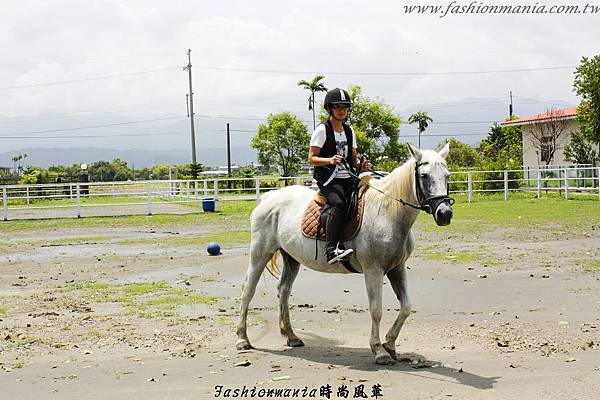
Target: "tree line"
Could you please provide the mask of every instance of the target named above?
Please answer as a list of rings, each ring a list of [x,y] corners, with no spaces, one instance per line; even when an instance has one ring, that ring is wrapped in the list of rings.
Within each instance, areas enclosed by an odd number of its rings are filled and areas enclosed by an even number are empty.
[[[574,164],[591,164],[596,162],[600,153],[600,54],[592,58],[583,57],[574,74],[573,91],[583,98],[577,110],[578,132],[564,132],[558,122],[549,131],[541,125],[538,134],[533,130],[533,146],[551,154],[546,161],[550,162],[556,149],[559,135],[570,133],[571,139],[564,149],[565,159]],[[373,99],[364,95],[360,86],[355,84],[347,88],[352,100],[352,108],[347,121],[355,130],[358,150],[369,157],[377,170],[390,171],[409,159],[407,149],[400,142],[401,117],[395,113],[393,107],[380,98]],[[284,176],[297,176],[307,161],[310,134],[305,123],[290,111],[268,115],[266,123],[260,123],[250,145],[257,151],[257,160],[269,170],[278,172]],[[519,168],[522,164],[523,143],[521,126],[502,126],[495,124],[490,127],[486,137],[475,147],[455,139],[447,139],[438,144],[438,149],[450,142],[450,152],[447,161],[451,170],[474,168],[482,170],[499,170]],[[97,161],[88,166],[87,174],[90,181],[123,181],[139,179],[168,179],[171,166],[161,165],[135,170],[129,167],[126,161],[115,159],[111,161]],[[16,168],[12,175],[21,183],[45,183],[59,181],[80,181],[82,172],[79,164],[50,166],[47,170],[31,166],[24,168],[21,164],[28,155],[12,158]],[[315,94],[328,91],[324,82],[325,76],[317,74],[311,81],[301,80],[298,85],[309,92],[308,107],[313,116],[313,130],[317,123],[327,120],[329,116],[320,105],[318,115]],[[426,111],[418,111],[409,117],[407,122],[417,128],[420,146],[420,137],[434,120]],[[179,179],[193,179],[205,168],[200,164],[183,164],[177,166]],[[257,174],[252,168],[245,168],[235,174],[241,177],[250,177]],[[556,122],[560,121],[560,115],[555,115]],[[0,171],[0,178],[8,173]],[[598,145],[598,152],[593,148],[593,144]]]
[[[552,162],[554,153],[559,149],[559,135],[570,134],[571,139],[564,149],[565,159],[573,164],[594,164],[600,152],[600,54],[592,58],[583,57],[574,74],[573,90],[583,98],[576,112],[580,131],[567,132],[561,115],[555,110],[547,110],[551,120],[533,125],[529,140],[534,147],[546,154],[545,164]],[[352,107],[348,119],[355,132],[359,152],[366,154],[371,160],[375,169],[389,171],[406,161],[408,153],[405,147],[399,143],[401,119],[385,101],[379,98],[374,100],[364,96],[359,85],[351,85],[348,90],[352,100]],[[310,138],[310,134],[301,119],[289,111],[269,115],[266,124],[260,124],[251,144],[257,151],[259,162],[270,168],[277,168],[286,176],[297,175],[302,165],[306,163]],[[519,169],[523,163],[523,135],[522,126],[499,125],[495,124],[490,127],[487,135],[478,146],[473,147],[456,139],[447,139],[438,144],[438,150],[450,141],[450,153],[447,160],[451,170],[474,168],[485,170]],[[313,130],[316,125],[315,94],[327,91],[323,75],[316,75],[311,81],[301,80],[297,85],[309,91],[308,108],[313,114]],[[418,111],[410,116],[406,122],[417,126],[419,148],[421,136],[434,119],[425,111]],[[321,123],[330,117],[321,106],[319,117]],[[594,143],[598,145],[598,153],[591,147]]]

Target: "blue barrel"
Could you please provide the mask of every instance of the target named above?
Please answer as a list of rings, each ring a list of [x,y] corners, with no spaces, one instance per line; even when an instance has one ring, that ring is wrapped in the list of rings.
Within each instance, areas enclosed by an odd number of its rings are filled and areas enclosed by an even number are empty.
[[[214,212],[216,208],[216,202],[214,197],[206,197],[208,198],[203,198],[202,203],[202,207],[204,212]]]

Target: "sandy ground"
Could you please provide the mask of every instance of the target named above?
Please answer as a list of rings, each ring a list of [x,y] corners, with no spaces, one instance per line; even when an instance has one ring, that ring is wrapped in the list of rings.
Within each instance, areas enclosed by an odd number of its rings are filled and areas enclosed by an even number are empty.
[[[238,299],[247,264],[246,247],[225,247],[221,256],[209,257],[202,246],[177,243],[173,237],[192,237],[212,230],[209,226],[168,228],[74,228],[0,236],[0,354],[0,386],[2,399],[211,399],[222,385],[221,398],[235,398],[225,389],[289,389],[322,398],[320,389],[330,384],[333,399],[346,387],[350,398],[355,398],[355,391],[364,388],[367,398],[373,398],[373,387],[380,387],[384,399],[593,399],[600,390],[600,271],[584,271],[575,260],[599,258],[600,231],[556,235],[532,230],[525,232],[499,230],[480,234],[451,235],[451,227],[444,231],[426,229],[419,233],[417,250],[409,263],[409,286],[414,309],[399,338],[397,350],[402,362],[388,366],[377,366],[368,347],[370,320],[362,275],[324,275],[302,268],[290,299],[293,328],[307,346],[288,349],[278,331],[277,316],[276,280],[266,273],[258,287],[249,318],[249,336],[256,350],[240,352],[235,350]],[[127,283],[163,282],[160,290],[116,301],[102,300],[104,291],[121,290],[120,295],[127,296]],[[445,255],[476,248],[483,254],[483,259],[453,262],[452,257],[436,261],[428,256],[440,241],[439,252]],[[384,289],[385,314],[382,323],[382,337],[396,315],[399,306],[388,283]],[[171,295],[180,296],[180,306],[154,309],[151,300]],[[191,301],[193,295],[215,296],[215,302]],[[108,287],[76,285],[92,281],[109,283]],[[149,315],[136,315],[139,304],[144,304]]]

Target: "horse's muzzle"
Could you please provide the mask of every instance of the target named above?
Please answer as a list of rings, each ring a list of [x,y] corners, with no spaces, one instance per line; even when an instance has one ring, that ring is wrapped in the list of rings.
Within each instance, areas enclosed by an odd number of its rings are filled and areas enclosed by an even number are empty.
[[[446,199],[442,199],[444,200],[436,201],[433,205],[432,210],[434,210],[432,213],[434,219],[438,226],[445,226],[450,224],[452,219],[453,213],[450,201]]]

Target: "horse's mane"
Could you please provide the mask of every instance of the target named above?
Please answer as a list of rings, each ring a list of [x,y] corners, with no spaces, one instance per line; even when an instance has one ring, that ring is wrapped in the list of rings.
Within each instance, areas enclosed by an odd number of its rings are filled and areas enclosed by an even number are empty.
[[[405,201],[414,202],[415,193],[414,188],[415,160],[411,158],[401,166],[396,168],[387,176],[379,180],[371,179],[370,186],[384,192],[386,196],[376,190],[367,190],[365,193],[365,199],[367,202],[380,203],[387,212],[391,214],[397,214],[402,205],[399,201],[393,199],[401,199]]]

